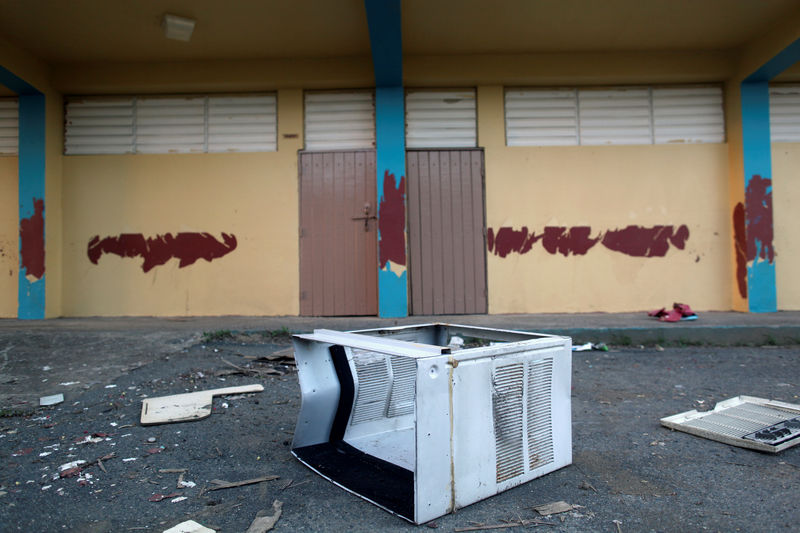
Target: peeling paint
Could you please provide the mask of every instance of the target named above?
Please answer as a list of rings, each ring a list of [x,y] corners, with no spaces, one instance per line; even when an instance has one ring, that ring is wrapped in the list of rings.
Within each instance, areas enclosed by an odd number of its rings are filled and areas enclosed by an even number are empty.
[[[772,187],[770,178],[765,178],[755,174],[749,181],[745,193],[745,220],[747,243],[747,257],[749,262],[757,259],[765,260],[772,264],[775,256],[773,241],[772,206]]]
[[[743,203],[739,202],[734,209],[733,215],[734,237],[734,243],[736,255],[736,277],[739,293],[742,298],[747,298],[747,238],[745,228],[745,209]]]
[[[39,198],[33,198],[34,213],[29,217],[20,219],[20,267],[25,270],[25,277],[32,282],[40,279],[44,276],[45,268],[44,200]]]
[[[123,257],[142,257],[144,260],[141,266],[143,272],[147,272],[156,266],[162,265],[173,258],[179,259],[179,269],[188,266],[200,259],[210,261],[224,256],[236,249],[237,241],[235,235],[222,233],[222,243],[209,233],[183,232],[174,236],[170,233],[146,238],[141,234],[123,234],[113,237],[106,237],[101,240],[99,236],[93,237],[88,244],[87,253],[90,261],[97,265],[102,254],[113,254]]]
[[[383,190],[383,195],[380,200],[379,209],[379,268],[384,269],[389,261],[401,265],[406,265],[405,220],[405,177],[401,177],[399,185],[396,185],[395,176],[387,170],[384,175]]]
[[[576,255],[584,255],[599,242],[608,249],[634,257],[664,257],[671,246],[683,250],[689,237],[689,228],[685,225],[681,225],[676,228],[671,225],[661,225],[646,227],[631,225],[621,229],[608,230],[592,236],[591,226],[575,226],[571,227],[547,226],[539,236],[524,226],[518,230],[508,227],[501,227],[496,231],[489,227],[487,233],[487,244],[489,251],[501,257],[505,257],[511,252],[522,254],[529,252],[537,241],[542,240],[543,247],[549,254]]]

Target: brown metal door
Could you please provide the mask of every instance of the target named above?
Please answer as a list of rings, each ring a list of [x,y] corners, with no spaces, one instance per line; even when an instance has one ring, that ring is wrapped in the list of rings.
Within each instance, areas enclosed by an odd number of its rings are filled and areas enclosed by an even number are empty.
[[[306,316],[377,315],[377,245],[375,151],[357,151],[353,152],[305,152],[300,155],[300,314]]]
[[[468,150],[432,150],[407,152],[409,272],[411,289],[411,313],[418,315],[455,314],[478,314],[487,312],[484,225],[483,172],[483,151],[478,149]]]

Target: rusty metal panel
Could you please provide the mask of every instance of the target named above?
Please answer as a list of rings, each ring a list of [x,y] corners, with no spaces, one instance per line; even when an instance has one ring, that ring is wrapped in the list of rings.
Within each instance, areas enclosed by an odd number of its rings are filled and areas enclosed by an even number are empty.
[[[411,312],[417,315],[487,313],[484,226],[483,173],[483,154],[481,150],[438,150],[434,151],[411,151],[407,152],[408,200],[409,272],[411,287]]]
[[[375,151],[352,152],[304,152],[300,154],[300,314],[304,316],[328,316],[377,315],[377,226],[374,216],[376,208]]]

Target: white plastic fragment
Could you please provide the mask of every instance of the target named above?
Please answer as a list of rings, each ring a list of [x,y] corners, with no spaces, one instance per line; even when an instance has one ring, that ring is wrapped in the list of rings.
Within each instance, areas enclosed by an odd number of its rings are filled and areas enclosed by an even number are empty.
[[[181,497],[177,497],[171,500],[171,503],[175,503],[183,501],[187,499],[189,499],[185,496],[179,496]]]
[[[129,462],[136,461],[137,458],[133,457],[129,458],[125,458],[121,460],[124,462]]]
[[[78,460],[63,464],[58,467],[60,472],[77,467],[86,463],[86,461],[84,460]]]
[[[78,384],[81,382],[79,381],[74,381],[70,382],[64,382],[60,383],[60,385],[65,386],[69,386],[73,385]]]
[[[216,533],[216,531],[212,529],[206,527],[192,520],[188,520],[177,525],[173,527],[163,531],[163,533]]]

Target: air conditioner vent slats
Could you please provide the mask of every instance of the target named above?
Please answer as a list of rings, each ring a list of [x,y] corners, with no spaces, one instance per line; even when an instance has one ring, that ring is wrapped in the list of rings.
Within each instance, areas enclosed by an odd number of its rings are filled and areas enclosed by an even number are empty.
[[[546,358],[519,362],[495,368],[493,379],[494,388],[493,405],[495,427],[497,482],[508,480],[554,462],[553,436],[551,408],[551,395],[553,362],[552,358]]]
[[[357,424],[382,418],[386,412],[390,385],[389,372],[385,355],[361,350],[353,349],[353,354],[358,382],[358,389],[351,424]]]
[[[395,356],[391,356],[390,362],[393,375],[392,385],[388,409],[388,416],[393,417],[414,413],[415,379],[416,381],[416,366],[415,361],[411,358]]]

